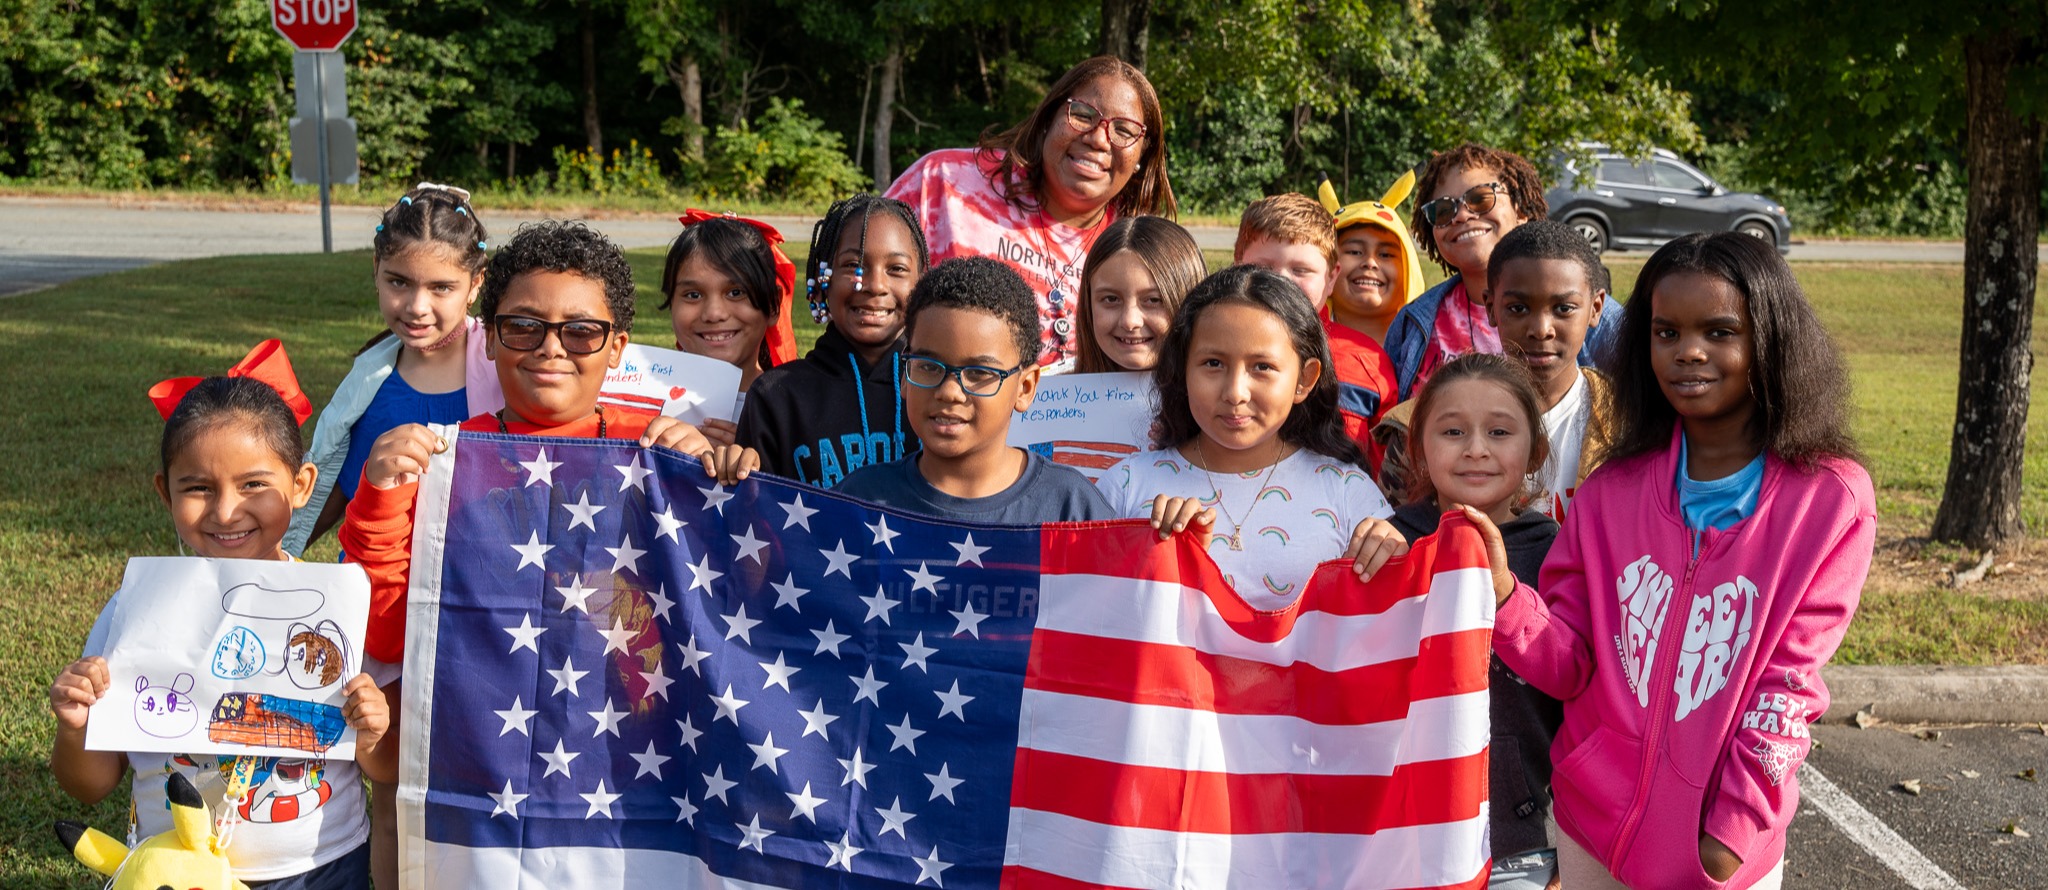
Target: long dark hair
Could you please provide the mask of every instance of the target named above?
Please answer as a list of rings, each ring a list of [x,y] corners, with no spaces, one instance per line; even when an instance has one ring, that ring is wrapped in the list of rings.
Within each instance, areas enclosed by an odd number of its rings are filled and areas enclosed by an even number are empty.
[[[1660,282],[1673,274],[1694,273],[1725,280],[1742,294],[1750,321],[1752,356],[1749,384],[1757,409],[1752,422],[1765,450],[1804,470],[1829,457],[1860,459],[1848,423],[1850,384],[1841,356],[1783,258],[1767,243],[1740,233],[1694,233],[1668,243],[1646,261],[1625,308],[1608,371],[1614,382],[1613,403],[1618,430],[1609,462],[1667,449],[1677,415],[1662,391],[1651,359],[1652,296]]]
[[[1040,154],[1047,134],[1053,126],[1063,126],[1067,100],[1080,89],[1100,78],[1121,79],[1138,94],[1147,133],[1136,173],[1110,203],[1118,216],[1149,215],[1172,217],[1178,212],[1167,174],[1167,156],[1163,112],[1155,90],[1141,70],[1114,56],[1095,56],[1074,66],[1051,85],[1040,104],[1025,120],[1003,131],[992,127],[980,138],[979,156],[995,165],[989,179],[1000,196],[1019,208],[1036,209],[1042,205],[1045,171]]]
[[[1106,228],[1086,254],[1076,325],[1082,335],[1076,339],[1076,371],[1084,374],[1126,370],[1109,360],[1094,337],[1093,302],[1093,273],[1119,252],[1130,251],[1152,276],[1170,318],[1177,310],[1183,298],[1206,276],[1206,266],[1199,247],[1190,234],[1175,222],[1154,215],[1121,218]]]
[[[746,293],[750,304],[763,315],[771,328],[778,319],[781,302],[781,290],[776,278],[772,249],[760,231],[751,225],[734,220],[711,218],[687,225],[673,242],[667,255],[660,283],[661,300],[657,307],[664,311],[670,310],[681,266],[693,254],[701,251],[713,267],[739,285]],[[764,369],[773,365],[765,335],[757,348],[759,366]]]
[[[1434,371],[1415,398],[1407,444],[1407,457],[1415,478],[1407,481],[1407,496],[1411,503],[1435,500],[1437,491],[1427,465],[1425,440],[1431,416],[1440,393],[1451,384],[1466,380],[1480,380],[1494,383],[1506,390],[1529,430],[1532,438],[1528,465],[1524,470],[1527,481],[1510,503],[1515,513],[1520,513],[1542,493],[1532,481],[1541,478],[1543,467],[1551,456],[1551,445],[1542,421],[1543,412],[1534,380],[1525,363],[1500,354],[1470,353],[1455,358]],[[1483,511],[1487,505],[1473,504]]]
[[[1356,443],[1345,432],[1338,402],[1338,385],[1324,328],[1306,296],[1292,280],[1244,263],[1214,273],[1194,288],[1183,301],[1161,347],[1160,360],[1153,372],[1158,401],[1153,440],[1155,449],[1175,448],[1202,434],[1189,403],[1187,380],[1188,354],[1195,328],[1203,312],[1218,304],[1241,303],[1273,313],[1287,328],[1293,348],[1301,361],[1316,360],[1322,370],[1307,397],[1291,409],[1278,434],[1283,441],[1342,462],[1357,464],[1363,456]]]

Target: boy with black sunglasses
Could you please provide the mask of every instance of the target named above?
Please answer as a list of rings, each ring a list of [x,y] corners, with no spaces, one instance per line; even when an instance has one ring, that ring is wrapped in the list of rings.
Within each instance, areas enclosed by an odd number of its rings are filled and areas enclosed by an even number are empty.
[[[943,262],[924,277],[911,293],[907,315],[908,347],[900,357],[907,416],[923,447],[899,461],[867,466],[846,477],[835,490],[854,497],[943,519],[1014,525],[1116,518],[1095,486],[1080,473],[1005,443],[1012,415],[1030,407],[1041,374],[1037,360],[1041,344],[1036,300],[1029,286],[1010,266],[990,258],[970,257]]]

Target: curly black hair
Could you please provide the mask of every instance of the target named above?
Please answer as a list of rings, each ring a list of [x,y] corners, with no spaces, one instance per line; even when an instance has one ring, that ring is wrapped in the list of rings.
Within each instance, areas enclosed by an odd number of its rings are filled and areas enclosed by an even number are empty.
[[[1012,267],[999,261],[984,257],[962,257],[943,262],[920,280],[910,294],[906,323],[907,330],[914,339],[920,315],[927,309],[946,307],[986,312],[1003,321],[1010,329],[1021,363],[1027,367],[1036,365],[1041,349],[1041,332],[1036,299],[1030,287]]]
[[[1503,195],[1520,214],[1530,220],[1545,219],[1549,212],[1542,177],[1533,164],[1519,154],[1467,142],[1433,157],[1428,161],[1418,179],[1410,225],[1417,246],[1449,273],[1457,271],[1444,260],[1436,244],[1434,226],[1425,219],[1421,207],[1433,199],[1441,181],[1456,170],[1476,168],[1493,171],[1499,178]]]
[[[634,289],[631,267],[618,246],[580,221],[546,220],[522,225],[507,244],[488,259],[480,294],[481,318],[491,319],[512,280],[523,274],[537,271],[571,272],[603,285],[615,333],[631,331],[634,312]]]
[[[1666,244],[1648,259],[1628,300],[1607,371],[1614,381],[1613,406],[1618,428],[1608,462],[1668,449],[1677,414],[1662,390],[1652,362],[1653,294],[1664,279],[1689,272],[1727,281],[1741,293],[1750,322],[1751,357],[1749,386],[1756,403],[1753,432],[1765,450],[1804,470],[1829,457],[1860,460],[1849,426],[1850,381],[1840,354],[1783,258],[1768,243],[1740,233],[1692,233]]]
[[[1278,434],[1283,441],[1345,463],[1359,464],[1363,456],[1356,442],[1346,434],[1339,407],[1338,384],[1325,331],[1317,314],[1300,287],[1289,278],[1245,263],[1221,270],[1200,282],[1183,300],[1164,339],[1153,374],[1158,399],[1152,446],[1159,449],[1178,447],[1202,434],[1189,403],[1187,379],[1188,354],[1197,323],[1203,312],[1218,304],[1235,303],[1258,307],[1277,316],[1289,332],[1293,348],[1303,363],[1315,359],[1323,370],[1305,399],[1293,407]]]
[[[1534,220],[1517,227],[1501,239],[1495,247],[1488,262],[1488,281],[1496,284],[1500,279],[1501,271],[1509,261],[1517,259],[1568,260],[1582,267],[1589,290],[1606,290],[1608,275],[1597,254],[1586,240],[1565,223],[1546,219]]]

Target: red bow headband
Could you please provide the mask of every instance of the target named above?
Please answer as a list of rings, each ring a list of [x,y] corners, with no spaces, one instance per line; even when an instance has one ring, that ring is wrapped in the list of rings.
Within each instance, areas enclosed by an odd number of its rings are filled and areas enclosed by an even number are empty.
[[[229,377],[246,377],[262,382],[278,392],[301,426],[312,416],[312,405],[301,389],[280,340],[269,339],[260,343],[223,375]],[[151,387],[147,394],[164,419],[168,420],[187,393],[207,378],[189,376],[166,379]]]
[[[708,220],[723,219],[751,226],[761,233],[769,246],[774,263],[777,283],[780,291],[778,312],[775,320],[767,329],[764,339],[768,349],[770,367],[798,358],[791,317],[795,279],[795,266],[779,246],[786,240],[777,228],[764,222],[727,213],[714,213],[690,207],[678,220],[686,227]]]

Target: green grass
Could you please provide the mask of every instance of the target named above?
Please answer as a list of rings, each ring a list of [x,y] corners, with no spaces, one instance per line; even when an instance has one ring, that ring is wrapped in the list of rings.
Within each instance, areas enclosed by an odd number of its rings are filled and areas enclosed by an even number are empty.
[[[0,334],[13,347],[0,352],[0,378],[12,382],[0,407],[0,590],[0,684],[0,800],[0,887],[82,888],[99,886],[58,849],[48,829],[53,818],[77,819],[117,832],[125,819],[125,798],[83,808],[58,792],[44,764],[51,733],[45,690],[53,675],[74,656],[93,617],[118,583],[127,557],[176,552],[173,537],[149,485],[160,423],[142,393],[161,377],[223,370],[260,338],[285,338],[305,389],[320,398],[334,389],[359,346],[378,326],[365,253],[213,258],[131,270],[0,301]],[[1857,426],[1879,488],[1881,525],[1891,537],[1923,533],[1944,481],[1961,301],[1960,266],[1801,265],[1797,272],[1849,356],[1857,377]],[[1841,654],[1844,662],[2040,663],[2048,647],[2048,603],[1930,590],[1868,596]],[[2048,424],[2032,426],[2025,511],[2034,529],[2048,528]],[[667,343],[667,323],[643,285],[646,306],[637,330],[648,343]],[[631,253],[640,281],[653,281],[659,273],[660,251]],[[818,331],[799,307],[799,340],[807,347]],[[1617,284],[1625,290],[1639,267],[1616,262]]]

